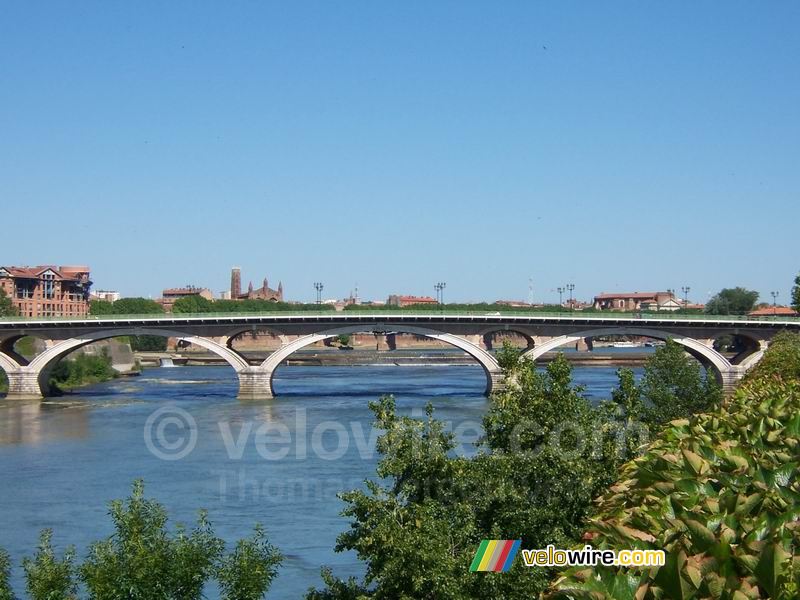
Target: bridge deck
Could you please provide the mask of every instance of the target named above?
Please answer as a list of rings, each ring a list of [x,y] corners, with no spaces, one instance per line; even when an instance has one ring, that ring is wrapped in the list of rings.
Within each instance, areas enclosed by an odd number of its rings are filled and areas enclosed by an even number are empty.
[[[313,312],[307,311],[295,313],[286,312],[264,313],[214,313],[155,315],[120,315],[77,318],[41,318],[37,319],[10,317],[0,319],[0,331],[17,331],[25,329],[96,329],[143,326],[164,327],[184,325],[216,325],[343,324],[353,325],[361,323],[368,325],[384,323],[425,324],[458,324],[479,323],[487,325],[602,325],[606,326],[739,327],[771,329],[782,328],[800,329],[800,317],[765,317],[653,314],[634,315],[627,313],[585,313],[575,312],[553,313],[509,313],[421,312],[417,313],[381,311],[364,312],[350,311],[339,312],[327,311]]]

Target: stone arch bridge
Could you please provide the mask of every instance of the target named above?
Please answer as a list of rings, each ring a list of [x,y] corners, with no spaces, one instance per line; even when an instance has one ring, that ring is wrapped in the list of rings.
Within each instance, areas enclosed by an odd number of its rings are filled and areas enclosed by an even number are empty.
[[[277,367],[293,353],[313,343],[342,334],[368,332],[377,334],[410,333],[439,340],[465,351],[480,364],[487,376],[487,393],[503,386],[501,370],[494,355],[482,346],[481,341],[495,332],[516,332],[528,341],[526,356],[535,360],[547,352],[582,340],[605,335],[633,335],[677,342],[714,373],[727,392],[761,358],[772,337],[782,330],[800,331],[800,319],[711,317],[703,315],[687,317],[665,316],[634,317],[630,315],[565,313],[557,315],[531,314],[522,315],[447,313],[332,312],[328,313],[275,313],[267,314],[128,316],[48,320],[0,319],[0,366],[9,378],[8,399],[38,399],[46,395],[50,371],[61,358],[84,345],[108,338],[131,335],[159,335],[183,339],[219,355],[236,371],[239,381],[239,397],[247,399],[273,398],[273,378]],[[232,347],[232,340],[241,333],[268,330],[282,337],[283,345],[259,364],[252,364]],[[47,340],[47,349],[29,362],[14,351],[14,342],[28,334]],[[733,335],[744,341],[744,351],[730,359],[713,349],[713,341],[723,335]]]

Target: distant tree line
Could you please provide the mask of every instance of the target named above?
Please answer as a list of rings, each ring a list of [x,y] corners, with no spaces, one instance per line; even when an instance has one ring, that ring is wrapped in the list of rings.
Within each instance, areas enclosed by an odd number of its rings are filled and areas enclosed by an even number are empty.
[[[217,312],[224,313],[252,312],[253,313],[266,312],[331,311],[335,310],[334,306],[329,304],[309,304],[278,302],[262,299],[228,300],[210,300],[200,296],[188,296],[179,299],[173,304],[172,312],[176,314]]]

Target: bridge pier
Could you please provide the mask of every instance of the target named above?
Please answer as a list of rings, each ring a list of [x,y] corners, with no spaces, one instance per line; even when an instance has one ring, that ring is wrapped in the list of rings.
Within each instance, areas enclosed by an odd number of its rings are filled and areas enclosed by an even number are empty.
[[[24,368],[14,371],[7,371],[6,373],[9,383],[9,388],[6,396],[6,400],[41,400],[44,396],[39,381],[40,372],[33,370]]]
[[[487,396],[494,392],[499,392],[505,390],[506,386],[505,378],[502,370],[487,371],[487,387],[485,392]]]
[[[239,383],[237,398],[241,400],[264,400],[273,398],[271,379],[272,379],[272,371],[270,371],[256,367],[251,367],[237,372]]]

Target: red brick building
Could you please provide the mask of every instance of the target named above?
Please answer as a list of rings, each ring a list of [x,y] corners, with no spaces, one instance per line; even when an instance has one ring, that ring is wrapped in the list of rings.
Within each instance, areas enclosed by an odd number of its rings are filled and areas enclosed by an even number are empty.
[[[438,304],[437,300],[431,297],[425,296],[395,295],[390,295],[387,301],[387,304],[401,307],[418,304]]]
[[[0,267],[0,286],[12,301],[20,316],[29,317],[82,317],[89,313],[90,277],[90,270],[88,266],[64,266],[44,265],[32,267]]]

